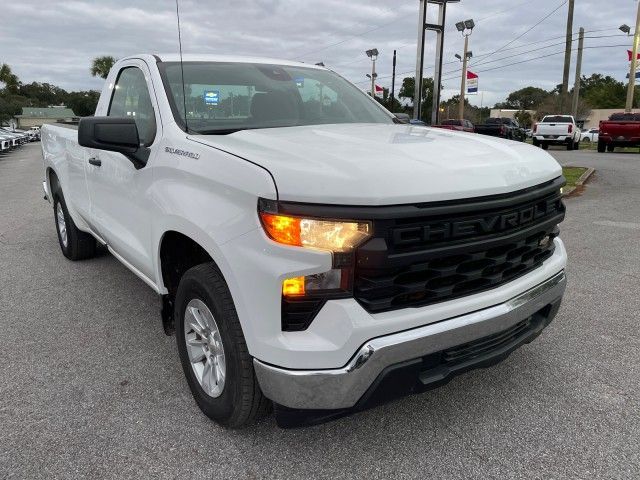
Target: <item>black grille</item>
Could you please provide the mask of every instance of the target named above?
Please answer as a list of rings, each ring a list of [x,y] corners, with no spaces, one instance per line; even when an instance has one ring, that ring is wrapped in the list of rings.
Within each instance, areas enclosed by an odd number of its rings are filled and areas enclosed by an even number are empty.
[[[301,331],[307,329],[313,319],[324,304],[326,299],[318,298],[299,297],[301,298],[291,297],[289,298],[282,296],[282,311],[281,315],[282,321],[282,331]]]
[[[468,362],[474,359],[491,353],[511,344],[525,334],[528,334],[532,327],[533,317],[529,317],[506,330],[477,340],[442,351],[440,360],[442,365],[456,365]]]
[[[354,284],[354,296],[367,311],[374,313],[415,306],[422,306],[473,294],[501,285],[529,272],[538,267],[554,253],[554,238],[558,233],[557,225],[564,217],[564,207],[557,182],[550,183],[531,190],[472,201],[425,206],[423,215],[417,217],[374,220],[374,237],[357,250]]]

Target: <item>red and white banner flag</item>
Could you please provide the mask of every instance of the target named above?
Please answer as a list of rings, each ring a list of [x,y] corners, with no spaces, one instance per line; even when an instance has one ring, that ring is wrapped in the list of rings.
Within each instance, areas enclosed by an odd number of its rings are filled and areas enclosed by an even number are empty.
[[[631,62],[633,54],[632,50],[627,50],[628,54],[628,60]],[[637,60],[640,59],[640,53],[638,53],[637,52],[636,57]]]
[[[378,85],[375,85],[375,96],[381,98],[383,98],[384,92],[384,88]]]
[[[477,94],[478,92],[478,75],[468,70],[466,76],[467,95],[468,94]]]

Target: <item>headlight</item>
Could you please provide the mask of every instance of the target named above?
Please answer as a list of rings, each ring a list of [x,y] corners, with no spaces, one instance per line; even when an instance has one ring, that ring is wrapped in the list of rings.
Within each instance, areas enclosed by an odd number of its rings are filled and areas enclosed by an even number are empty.
[[[306,218],[281,215],[264,212],[260,212],[260,218],[265,231],[272,240],[283,244],[311,248],[323,249],[335,252],[349,252],[353,250],[371,235],[371,226],[369,222],[347,221],[340,221]]]

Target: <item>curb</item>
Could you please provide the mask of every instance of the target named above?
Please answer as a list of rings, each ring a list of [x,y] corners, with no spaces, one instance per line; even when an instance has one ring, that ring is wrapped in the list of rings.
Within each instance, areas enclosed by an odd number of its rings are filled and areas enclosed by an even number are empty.
[[[584,185],[587,181],[595,172],[595,168],[588,167],[586,171],[580,176],[575,186],[565,191],[563,191],[562,196],[567,197],[575,191],[577,187]]]

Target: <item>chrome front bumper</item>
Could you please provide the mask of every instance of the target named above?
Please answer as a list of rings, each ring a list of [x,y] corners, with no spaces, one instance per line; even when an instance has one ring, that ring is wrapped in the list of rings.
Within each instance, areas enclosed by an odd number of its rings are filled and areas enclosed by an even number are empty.
[[[354,407],[382,373],[389,367],[505,331],[550,306],[548,316],[538,330],[544,328],[555,315],[566,286],[565,272],[561,271],[544,282],[506,302],[482,310],[421,327],[373,339],[365,343],[344,367],[337,369],[315,370],[297,370],[280,368],[254,359],[254,365],[258,381],[264,394],[278,404],[295,409],[346,409]]]

